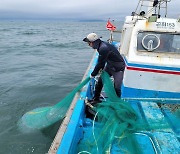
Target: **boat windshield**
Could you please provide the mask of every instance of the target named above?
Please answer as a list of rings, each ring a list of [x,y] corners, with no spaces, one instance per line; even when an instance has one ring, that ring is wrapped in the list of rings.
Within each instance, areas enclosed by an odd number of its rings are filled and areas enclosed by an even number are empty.
[[[140,51],[158,52],[173,53],[180,53],[180,34],[174,33],[164,33],[150,32],[146,32],[142,31],[144,32],[139,32],[137,36],[137,50]]]

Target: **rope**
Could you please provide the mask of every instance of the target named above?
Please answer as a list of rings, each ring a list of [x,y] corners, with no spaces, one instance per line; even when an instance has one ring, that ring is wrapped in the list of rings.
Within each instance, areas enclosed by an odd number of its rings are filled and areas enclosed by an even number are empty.
[[[98,154],[99,152],[97,141],[95,135],[94,131],[95,132],[94,130],[95,120],[98,113],[99,112],[97,112],[94,117],[93,122],[93,128],[92,126],[93,133],[93,137],[95,141],[97,152]]]
[[[92,154],[90,152],[86,151],[82,151],[77,154],[85,153]]]

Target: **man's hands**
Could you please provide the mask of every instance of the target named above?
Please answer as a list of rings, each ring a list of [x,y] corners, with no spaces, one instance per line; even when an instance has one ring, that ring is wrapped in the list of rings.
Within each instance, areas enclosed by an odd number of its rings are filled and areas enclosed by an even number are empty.
[[[95,76],[90,75],[90,77],[91,79],[95,77]]]
[[[103,69],[100,69],[97,75],[100,76],[103,71]],[[92,73],[90,76],[91,79],[96,77],[97,76],[92,76]]]

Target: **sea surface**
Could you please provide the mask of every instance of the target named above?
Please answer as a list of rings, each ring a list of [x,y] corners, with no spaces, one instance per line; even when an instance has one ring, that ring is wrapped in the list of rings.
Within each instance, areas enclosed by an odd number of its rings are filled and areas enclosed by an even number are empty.
[[[110,33],[106,28],[106,21],[102,22],[72,22],[36,20],[35,21],[15,20],[4,20],[0,22],[0,154],[43,154],[47,153],[60,124],[56,127],[41,131],[42,130],[35,130],[31,132],[23,132],[18,129],[18,120],[27,112],[33,109],[40,107],[50,106],[54,105],[64,98],[68,93],[80,83],[95,50],[92,49],[85,43],[81,40],[88,34],[95,31],[105,41],[109,39]],[[116,23],[117,29],[120,29],[122,25],[119,21]],[[120,35],[118,34],[116,39],[120,40]]]

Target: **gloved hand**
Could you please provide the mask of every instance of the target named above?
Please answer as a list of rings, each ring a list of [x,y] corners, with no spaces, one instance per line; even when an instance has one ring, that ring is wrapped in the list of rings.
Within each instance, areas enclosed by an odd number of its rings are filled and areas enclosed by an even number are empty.
[[[90,75],[90,77],[91,79],[95,77],[95,76]]]

